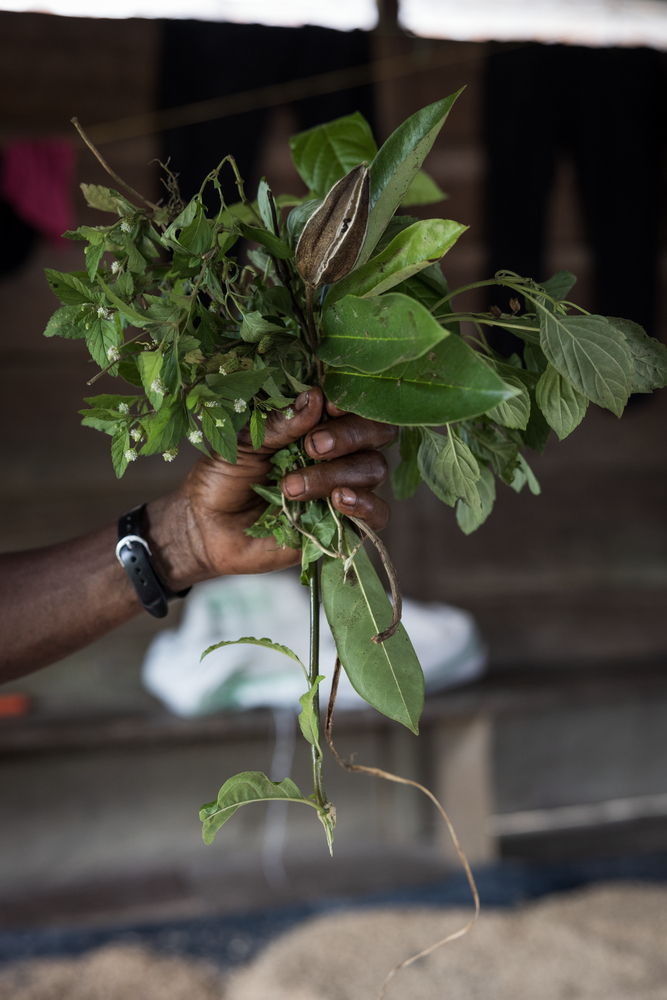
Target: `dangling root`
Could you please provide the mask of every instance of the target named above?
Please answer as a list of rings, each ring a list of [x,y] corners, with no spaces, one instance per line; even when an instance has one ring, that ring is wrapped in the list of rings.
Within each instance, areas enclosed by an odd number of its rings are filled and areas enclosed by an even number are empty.
[[[333,741],[333,715],[337,692],[341,666],[341,660],[337,658],[334,671],[325,724],[325,733],[328,745],[338,764],[348,772],[363,773],[395,783],[414,787],[424,794],[434,805],[445,823],[452,843],[466,876],[472,895],[474,906],[473,915],[465,925],[399,963],[389,971],[382,984],[378,996],[378,1000],[383,1000],[390,982],[398,972],[443,946],[464,936],[472,929],[480,914],[480,901],[477,886],[471,868],[452,823],[444,808],[432,792],[422,784],[414,780],[402,777],[378,768],[354,763],[341,757]]]
[[[397,575],[387,548],[377,534],[362,520],[351,515],[347,515],[361,533],[372,543],[379,555],[389,583],[393,610],[392,621],[386,629],[372,637],[371,641],[377,644],[384,642],[396,633],[401,621],[402,611],[402,597],[398,586]]]

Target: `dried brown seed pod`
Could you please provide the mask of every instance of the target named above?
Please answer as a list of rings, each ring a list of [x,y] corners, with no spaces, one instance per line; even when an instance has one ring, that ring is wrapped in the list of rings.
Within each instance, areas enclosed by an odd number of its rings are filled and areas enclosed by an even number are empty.
[[[333,186],[322,203],[309,218],[303,229],[295,250],[295,264],[304,281],[312,287],[338,281],[352,269],[358,258],[365,238],[368,223],[370,184],[368,166],[361,164],[353,169]]]

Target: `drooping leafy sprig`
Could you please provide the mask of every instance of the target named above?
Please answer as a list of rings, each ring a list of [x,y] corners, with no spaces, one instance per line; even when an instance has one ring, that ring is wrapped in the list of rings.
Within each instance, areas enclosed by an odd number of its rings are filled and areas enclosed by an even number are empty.
[[[540,490],[524,452],[543,449],[552,431],[562,440],[578,426],[591,402],[620,416],[631,394],[655,390],[667,383],[667,349],[631,321],[591,315],[568,300],[575,278],[564,271],[541,283],[506,270],[452,292],[439,263],[467,228],[448,219],[417,219],[401,209],[442,200],[442,193],[421,167],[459,94],[454,94],[411,115],[378,150],[367,122],[357,113],[299,134],[290,142],[294,166],[309,190],[303,197],[274,196],[264,179],[250,202],[232,157],[226,156],[186,205],[181,202],[173,176],[167,172],[166,204],[137,203],[112,188],[82,185],[88,205],[113,215],[107,226],[82,226],[67,236],[84,242],[85,269],[71,274],[47,271],[49,284],[62,304],[48,322],[45,335],[84,339],[98,373],[123,379],[128,390],[87,397],[82,423],[110,434],[113,467],[119,477],[136,458],[159,454],[170,462],[183,442],[234,463],[238,431],[247,425],[253,446],[261,447],[268,415],[277,408],[288,413],[297,394],[318,383],[330,400],[345,410],[399,426],[399,460],[391,477],[396,498],[408,498],[423,481],[454,513],[466,534],[481,526],[492,510],[498,481],[516,490]],[[310,461],[298,443],[275,454],[270,481],[254,486],[267,505],[249,532],[301,550],[302,578],[311,592],[311,657],[306,666],[288,648],[266,639],[242,638],[290,656],[304,671],[306,686],[298,719],[313,759],[313,792],[306,797],[289,778],[275,783],[259,772],[244,772],[229,779],[200,815],[207,842],[242,804],[276,798],[314,806],[331,846],[335,813],[323,787],[318,691],[321,681],[317,635],[320,594],[342,666],[357,692],[379,711],[417,733],[423,701],[423,672],[400,620],[400,603],[387,553],[371,531],[323,502],[288,502],[278,486],[283,474]],[[499,284],[510,292],[509,311],[469,312],[459,306],[467,290]],[[392,604],[362,545],[368,537],[379,551],[395,594]],[[494,348],[494,331],[512,331],[524,348],[507,358]],[[227,205],[218,179],[223,168],[234,171],[239,201]],[[230,644],[225,639],[203,655]]]

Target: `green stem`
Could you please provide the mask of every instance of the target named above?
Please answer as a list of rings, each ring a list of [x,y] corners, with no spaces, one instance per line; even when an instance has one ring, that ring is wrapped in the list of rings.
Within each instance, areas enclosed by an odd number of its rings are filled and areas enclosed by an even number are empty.
[[[310,611],[309,683],[311,687],[316,684],[319,675],[320,625],[320,594],[319,561],[310,564],[308,571],[309,581]],[[322,758],[321,751],[318,746],[312,746],[312,766],[314,799],[318,806],[322,808],[326,807],[328,802],[323,783],[322,770]],[[316,687],[316,692],[313,699],[313,710],[319,726],[320,713],[319,698],[319,692]]]

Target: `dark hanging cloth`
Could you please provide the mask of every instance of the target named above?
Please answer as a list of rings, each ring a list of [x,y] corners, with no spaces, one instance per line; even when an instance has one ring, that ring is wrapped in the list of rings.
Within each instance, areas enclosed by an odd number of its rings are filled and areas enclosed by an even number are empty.
[[[558,159],[567,155],[574,164],[582,222],[592,261],[593,309],[603,314],[632,318],[654,333],[657,305],[659,233],[662,203],[661,165],[665,144],[667,97],[664,54],[648,49],[589,48],[530,44],[522,47],[496,46],[488,56],[485,68],[482,132],[487,161],[485,203],[489,274],[502,267],[539,279],[545,278],[547,212]],[[500,296],[495,303],[505,305]]]
[[[369,34],[360,31],[342,32],[314,27],[292,29],[253,25],[166,20],[162,22],[162,47],[157,100],[159,108],[170,108],[265,87],[334,70],[367,64],[370,59]],[[235,155],[242,177],[251,184],[258,180],[256,171],[270,110],[258,108],[222,119],[170,130],[163,137],[163,159],[169,159],[171,169],[179,175],[179,185],[184,196],[191,197],[198,189],[203,178],[227,152]],[[358,110],[373,122],[373,94],[371,85],[298,101],[293,104],[299,130]],[[225,198],[234,202],[237,198],[231,174],[225,172],[222,179]]]

